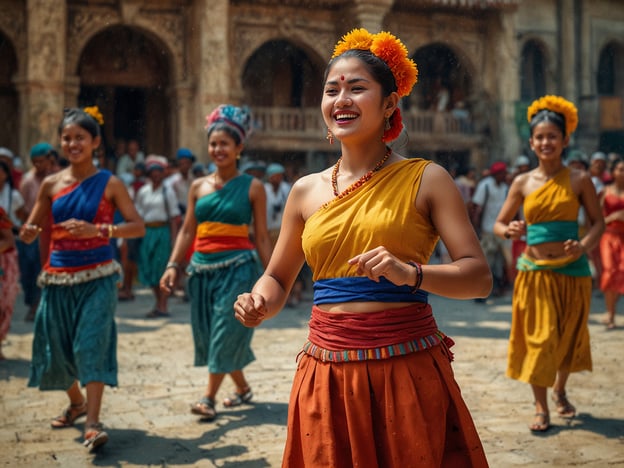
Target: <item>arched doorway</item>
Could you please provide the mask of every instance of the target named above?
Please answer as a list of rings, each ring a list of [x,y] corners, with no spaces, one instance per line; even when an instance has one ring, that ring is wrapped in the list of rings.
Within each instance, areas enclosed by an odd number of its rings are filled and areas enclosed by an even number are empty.
[[[530,40],[524,46],[521,53],[520,70],[520,97],[523,102],[531,102],[535,99],[546,94],[546,62],[543,50],[543,46],[538,41]]]
[[[472,80],[469,72],[451,48],[442,44],[431,44],[416,51],[413,57],[419,70],[418,83],[411,95],[405,100],[404,105],[406,109],[410,108],[449,111],[456,107],[459,102],[465,104],[472,92]],[[443,94],[447,95],[442,99],[441,98]]]
[[[13,84],[12,80],[17,71],[17,59],[14,47],[8,38],[0,32],[0,109],[2,109],[2,125],[0,125],[0,146],[9,147],[14,153],[18,153],[19,144],[18,139],[18,95]]]
[[[241,79],[243,90],[243,102],[251,107],[263,135],[252,142],[253,158],[267,162],[274,161],[280,162],[296,171],[310,162],[306,160],[306,151],[293,149],[302,146],[301,141],[322,141],[321,116],[320,109],[322,72],[321,67],[312,60],[307,52],[291,42],[284,40],[273,40],[265,43],[251,55],[244,67]],[[284,130],[288,130],[292,140],[284,137]]]
[[[155,153],[169,156],[172,151],[171,118],[170,106],[166,93],[170,78],[170,66],[167,53],[161,45],[141,31],[123,26],[114,26],[103,31],[92,38],[81,54],[78,72],[81,84],[78,102],[80,106],[98,104],[105,118],[104,137],[107,150],[110,154],[116,141],[133,139],[138,141],[141,148],[145,153]]]
[[[624,154],[624,45],[614,42],[609,42],[601,51],[598,64],[597,83],[597,89],[600,101],[600,124],[601,130],[599,147],[603,151]]]

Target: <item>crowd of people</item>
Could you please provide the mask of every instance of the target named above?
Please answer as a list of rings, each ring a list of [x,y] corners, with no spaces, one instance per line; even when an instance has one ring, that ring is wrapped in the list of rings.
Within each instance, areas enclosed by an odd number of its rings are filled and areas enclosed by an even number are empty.
[[[624,287],[624,160],[596,152],[588,162],[580,155],[565,156],[579,117],[573,104],[558,96],[544,96],[529,106],[530,145],[537,164],[522,154],[511,172],[503,161],[495,161],[479,181],[473,169],[457,169],[454,175],[430,160],[405,157],[396,142],[404,132],[399,102],[417,82],[418,70],[402,42],[391,33],[354,29],[337,42],[324,74],[321,108],[329,142],[339,141],[341,157],[331,168],[289,182],[281,163],[240,162],[251,128],[250,109],[223,103],[207,115],[206,138],[210,168],[198,164],[194,153],[181,147],[173,158],[143,153],[136,140],[115,147],[114,158],[100,155],[102,116],[96,107],[65,109],[59,126],[60,154],[48,142],[37,143],[30,151],[32,168],[22,176],[14,166],[14,154],[0,147],[0,344],[8,332],[20,278],[29,320],[35,320],[29,386],[66,392],[69,404],[50,424],[54,430],[69,427],[85,416],[84,445],[93,451],[109,440],[99,415],[105,386],[117,386],[115,306],[118,300],[132,300],[135,279],[153,291],[154,305],[147,318],[168,317],[167,299],[178,290],[190,303],[195,365],[208,368],[207,388],[189,410],[203,421],[217,418],[217,395],[227,374],[235,389],[220,401],[227,408],[251,402],[254,393],[243,369],[255,359],[251,344],[254,328],[300,300],[307,265],[315,287],[307,342],[301,348],[289,403],[284,466],[414,466],[488,466],[483,447],[451,368],[453,340],[438,328],[428,294],[481,301],[491,295],[500,295],[513,283],[512,313],[507,376],[531,385],[536,410],[530,431],[543,432],[550,428],[547,391],[550,386],[557,413],[567,419],[577,414],[565,391],[570,373],[592,368],[587,322],[594,278],[604,293],[607,306],[606,327],[615,328],[615,308]],[[443,245],[444,261],[435,263],[429,259]]]

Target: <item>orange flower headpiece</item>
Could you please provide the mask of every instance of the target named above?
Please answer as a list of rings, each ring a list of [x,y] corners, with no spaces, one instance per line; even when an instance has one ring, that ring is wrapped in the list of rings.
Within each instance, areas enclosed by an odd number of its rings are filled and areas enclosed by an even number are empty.
[[[355,29],[343,36],[341,40],[335,46],[332,59],[349,50],[355,49],[362,50],[368,50],[387,64],[393,74],[397,87],[397,91],[400,97],[409,95],[413,87],[417,83],[418,70],[415,62],[409,58],[407,49],[401,41],[389,32],[380,32],[376,34],[369,33],[366,29]]]
[[[103,125],[104,124],[104,120],[103,116],[98,107],[99,106],[93,106],[89,107],[86,107],[82,110],[89,115],[94,118],[99,125]]]
[[[566,130],[566,135],[571,135],[576,129],[578,122],[578,114],[577,109],[573,103],[559,96],[551,95],[547,95],[534,101],[529,107],[527,111],[527,117],[529,124],[533,118],[540,110],[548,110],[559,114],[563,116]]]

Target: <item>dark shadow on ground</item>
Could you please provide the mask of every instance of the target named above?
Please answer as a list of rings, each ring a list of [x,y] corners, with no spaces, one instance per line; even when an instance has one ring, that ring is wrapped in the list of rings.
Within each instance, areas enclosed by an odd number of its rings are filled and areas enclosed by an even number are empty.
[[[254,452],[261,452],[252,439],[248,445],[227,444],[227,433],[241,428],[274,423],[277,427],[285,425],[287,416],[287,405],[282,403],[257,403],[238,409],[220,413],[216,422],[196,423],[206,427],[206,431],[199,437],[189,439],[164,437],[141,430],[127,429],[106,429],[111,440],[94,455],[92,464],[97,466],[120,467],[127,464],[145,466],[192,465],[202,460],[210,460],[214,465],[225,467],[229,466],[257,468],[270,466],[269,462],[261,456],[244,462],[227,462],[226,459]],[[206,447],[218,443],[217,447]]]

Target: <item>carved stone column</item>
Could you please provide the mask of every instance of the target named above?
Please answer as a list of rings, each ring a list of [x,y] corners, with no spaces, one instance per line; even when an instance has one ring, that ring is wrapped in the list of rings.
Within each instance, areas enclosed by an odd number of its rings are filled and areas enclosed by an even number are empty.
[[[66,40],[65,36],[67,12],[65,0],[26,0],[27,8],[27,66],[25,79],[15,83],[20,94],[22,110],[20,128],[23,133],[20,139],[28,147],[42,140],[57,144],[57,127],[61,117],[65,99],[65,85],[64,81],[66,52]]]
[[[355,1],[352,7],[352,12],[356,19],[357,24],[353,27],[361,27],[366,29],[372,33],[376,33],[384,29],[384,24],[383,20],[393,4],[393,0],[355,0]]]
[[[187,81],[176,83],[168,91],[168,98],[172,110],[171,121],[172,142],[176,150],[180,147],[187,147],[192,150],[200,162],[206,162],[206,154],[204,141],[200,140],[202,120],[198,120],[196,113],[195,93],[192,84]]]
[[[230,49],[231,33],[229,27],[229,0],[196,0],[194,17],[196,21],[195,27],[199,32],[198,36],[199,44],[199,61],[198,74],[199,108],[200,116],[205,116],[216,106],[223,103],[229,102],[229,91],[234,80],[232,73],[233,68],[230,64],[231,56]]]

